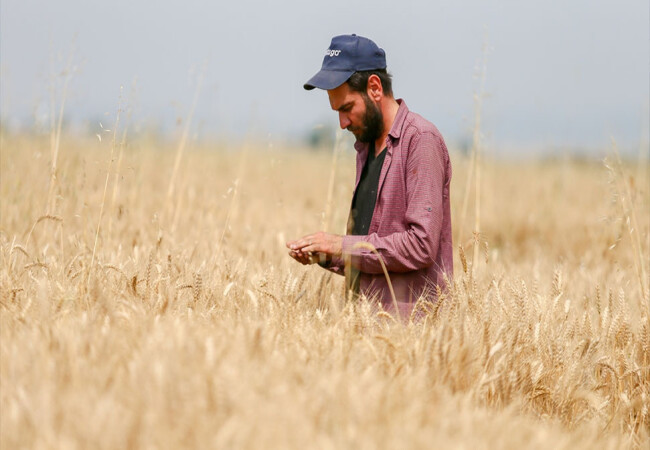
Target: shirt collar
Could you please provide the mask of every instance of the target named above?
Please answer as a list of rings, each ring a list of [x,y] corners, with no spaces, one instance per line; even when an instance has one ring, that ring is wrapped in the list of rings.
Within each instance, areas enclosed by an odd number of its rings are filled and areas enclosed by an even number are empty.
[[[388,135],[396,139],[400,137],[403,126],[407,115],[409,110],[406,104],[403,99],[397,99],[397,103],[399,104],[399,108]]]
[[[397,99],[397,101],[399,108],[396,115],[390,130],[388,134],[391,138],[397,139],[400,137],[403,126],[407,115],[409,111],[408,107],[403,99]],[[369,148],[369,144],[356,141],[354,145],[356,151],[359,153],[367,152]]]

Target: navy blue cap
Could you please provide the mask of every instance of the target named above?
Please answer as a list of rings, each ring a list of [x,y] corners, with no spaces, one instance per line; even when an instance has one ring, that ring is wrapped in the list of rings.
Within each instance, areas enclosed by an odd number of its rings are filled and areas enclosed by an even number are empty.
[[[336,88],[348,80],[352,74],[358,71],[381,69],[386,69],[386,60],[384,50],[380,48],[370,39],[352,34],[335,36],[325,54],[320,71],[303,85],[306,90],[317,88],[328,90]]]

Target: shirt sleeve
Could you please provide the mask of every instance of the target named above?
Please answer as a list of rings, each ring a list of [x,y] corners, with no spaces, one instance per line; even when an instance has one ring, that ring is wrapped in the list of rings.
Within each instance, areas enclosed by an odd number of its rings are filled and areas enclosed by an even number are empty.
[[[340,275],[344,275],[344,261],[342,257],[335,256],[334,258],[333,256],[331,263],[328,265],[321,265],[321,267],[333,273]]]
[[[343,254],[351,254],[352,265],[362,272],[373,274],[383,273],[377,254],[366,248],[355,248],[355,244],[362,241],[372,244],[383,260],[388,272],[404,272],[418,270],[434,264],[438,252],[443,216],[443,190],[446,182],[445,171],[448,159],[446,148],[439,137],[428,131],[414,136],[410,146],[411,150],[406,160],[406,206],[405,221],[407,225],[407,230],[380,237],[375,233],[363,236],[343,236]]]

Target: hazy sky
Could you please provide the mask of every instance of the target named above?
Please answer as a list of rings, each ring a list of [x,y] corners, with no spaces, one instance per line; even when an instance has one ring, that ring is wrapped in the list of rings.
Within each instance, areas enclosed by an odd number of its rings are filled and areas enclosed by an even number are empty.
[[[67,110],[72,122],[87,121],[96,128],[104,116],[109,123],[116,110],[121,84],[127,94],[136,76],[133,123],[162,123],[173,129],[177,117],[185,117],[192,101],[197,74],[204,70],[205,79],[197,107],[194,131],[204,136],[216,134],[238,136],[253,132],[274,137],[305,134],[317,124],[338,125],[336,114],[330,111],[325,92],[303,90],[302,84],[318,70],[332,36],[352,32],[369,37],[386,50],[389,71],[393,72],[395,95],[405,99],[410,108],[434,122],[448,139],[456,139],[471,130],[473,119],[473,93],[478,89],[477,68],[485,41],[489,44],[483,130],[488,143],[495,146],[608,146],[610,134],[625,145],[637,146],[648,120],[650,41],[648,0],[535,0],[343,1],[313,2],[293,0],[283,1],[115,0],[100,2],[89,0],[0,0],[1,113],[4,121],[32,124],[35,116],[44,120],[49,112],[49,90],[51,74],[65,67],[65,59],[72,49],[78,69],[69,86]]]

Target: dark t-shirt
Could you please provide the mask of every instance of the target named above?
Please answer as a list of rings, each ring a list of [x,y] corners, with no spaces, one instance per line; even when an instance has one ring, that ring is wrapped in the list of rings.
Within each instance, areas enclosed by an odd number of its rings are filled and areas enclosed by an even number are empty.
[[[378,156],[375,156],[374,143],[370,145],[366,163],[361,174],[359,183],[353,199],[351,215],[353,223],[351,235],[367,235],[372,218],[375,206],[380,175],[386,153],[385,147]]]
[[[380,175],[386,153],[385,147],[378,156],[375,156],[375,147],[373,142],[369,148],[368,157],[361,174],[359,183],[353,199],[351,212],[352,230],[350,234],[355,235],[367,235],[375,208]],[[359,293],[359,270],[352,268],[350,273],[351,277],[351,287],[354,293]]]

